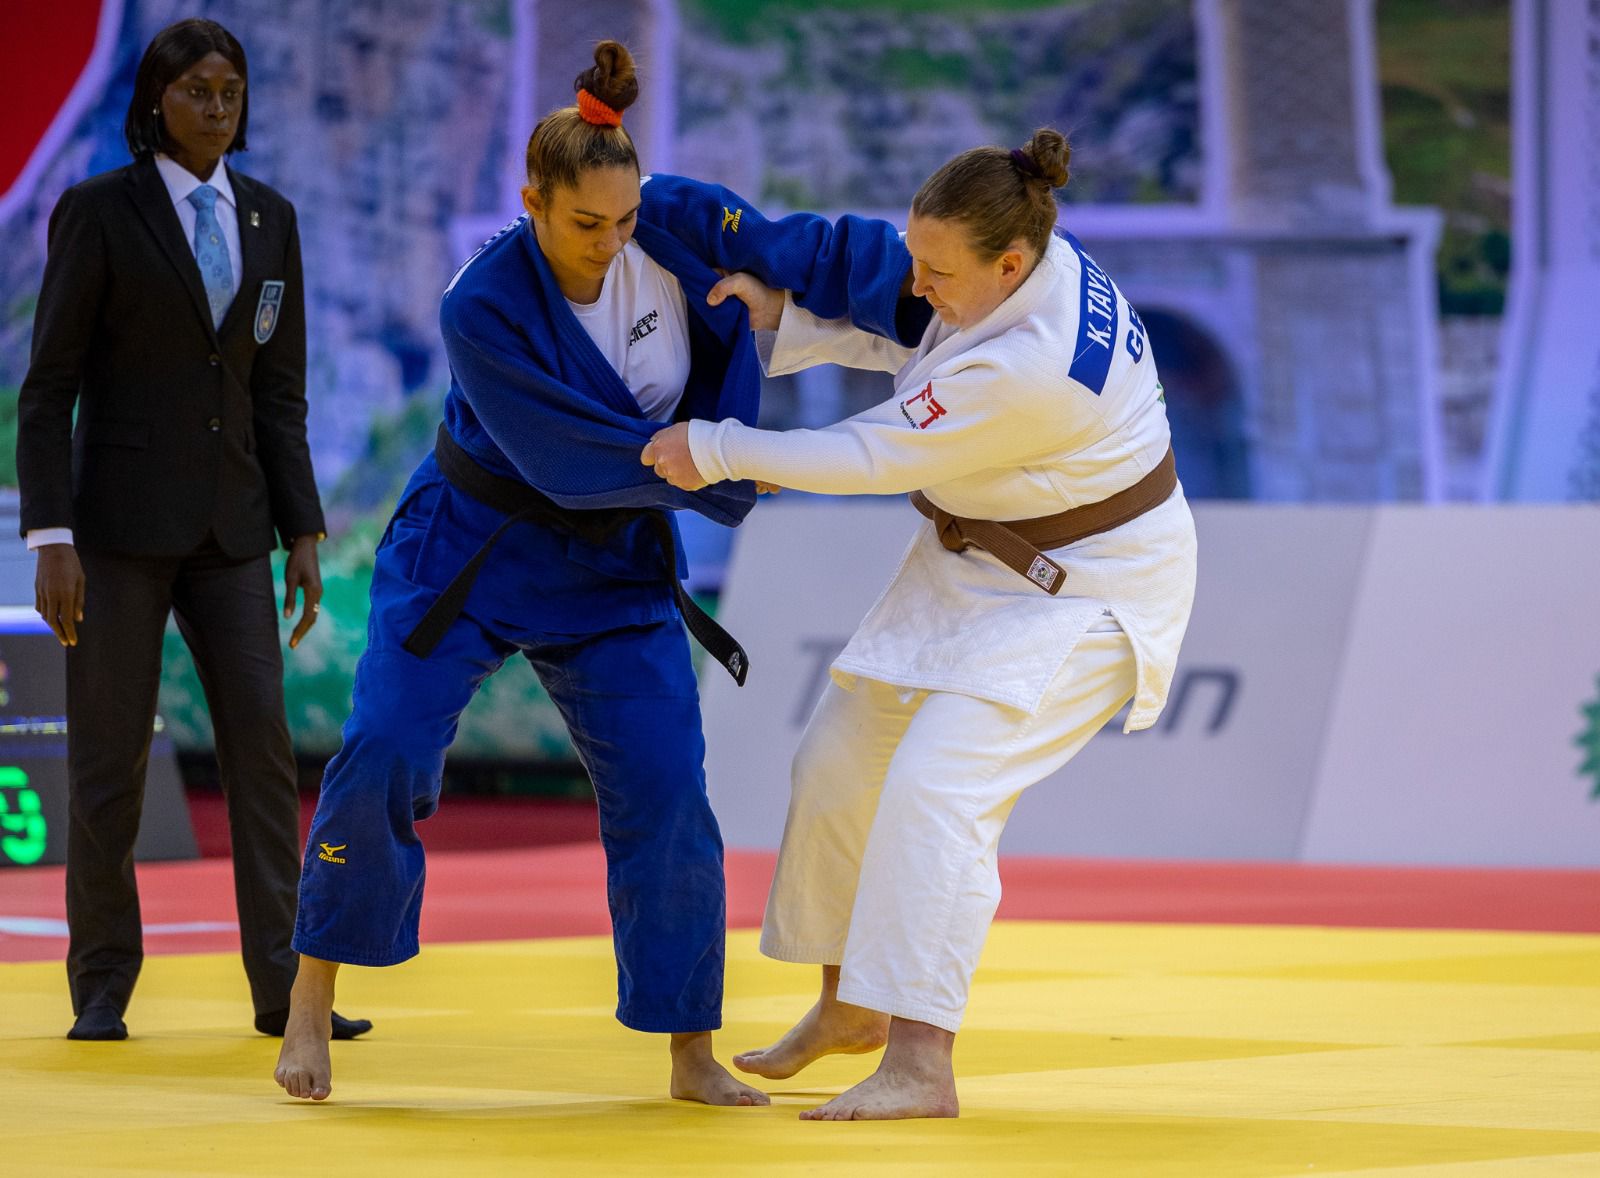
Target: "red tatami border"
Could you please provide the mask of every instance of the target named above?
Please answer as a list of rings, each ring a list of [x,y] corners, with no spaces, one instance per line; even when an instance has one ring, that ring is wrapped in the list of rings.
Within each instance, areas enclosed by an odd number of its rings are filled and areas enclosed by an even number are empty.
[[[1600,932],[1600,871],[1337,866],[1292,864],[1099,861],[1015,857],[1003,859],[1001,919],[1201,923]],[[604,861],[596,841],[559,846],[486,851],[440,851],[430,854],[422,933],[424,943],[607,934]],[[230,861],[223,858],[145,865],[138,868],[148,953],[205,952],[237,948],[237,934],[229,928],[183,927],[234,924]],[[0,961],[64,960],[66,940],[44,922],[64,922],[62,867],[0,870]],[[729,851],[727,859],[729,925],[743,929],[759,925],[775,857],[770,851]]]

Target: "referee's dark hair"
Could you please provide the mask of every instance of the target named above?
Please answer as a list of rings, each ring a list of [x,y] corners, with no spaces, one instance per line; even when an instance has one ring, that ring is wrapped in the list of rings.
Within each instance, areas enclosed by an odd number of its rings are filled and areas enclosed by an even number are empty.
[[[246,150],[249,102],[248,69],[245,51],[237,39],[219,23],[201,18],[190,18],[171,24],[155,35],[140,61],[124,125],[124,137],[130,151],[137,159],[170,149],[160,113],[161,98],[166,88],[213,51],[223,56],[237,71],[245,86],[235,136],[226,154]]]

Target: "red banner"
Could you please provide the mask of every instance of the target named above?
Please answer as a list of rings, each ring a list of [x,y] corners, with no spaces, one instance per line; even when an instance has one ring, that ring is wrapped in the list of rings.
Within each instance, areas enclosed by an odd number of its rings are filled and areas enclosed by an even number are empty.
[[[0,9],[0,112],[0,197],[10,192],[88,66],[95,47],[104,0],[7,0]]]

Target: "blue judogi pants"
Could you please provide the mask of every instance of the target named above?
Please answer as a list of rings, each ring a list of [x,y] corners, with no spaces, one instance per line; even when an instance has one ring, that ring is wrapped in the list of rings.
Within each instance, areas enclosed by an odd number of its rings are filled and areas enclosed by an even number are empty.
[[[415,955],[425,874],[424,853],[414,825],[437,810],[445,751],[455,736],[458,719],[478,685],[518,651],[528,658],[560,712],[597,793],[619,983],[618,1020],[646,1032],[696,1032],[719,1027],[724,962],[725,904],[721,837],[707,798],[698,693],[686,635],[676,618],[580,636],[541,636],[461,615],[426,660],[407,653],[400,645],[436,595],[412,581],[419,540],[386,540],[375,559],[368,647],[357,666],[352,714],[344,727],[342,748],[327,769],[304,860],[293,948],[303,955],[364,966],[394,965]]]

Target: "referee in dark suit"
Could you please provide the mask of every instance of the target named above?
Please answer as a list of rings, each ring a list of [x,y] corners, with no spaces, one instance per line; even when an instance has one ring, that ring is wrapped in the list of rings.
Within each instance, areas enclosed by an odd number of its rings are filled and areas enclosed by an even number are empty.
[[[246,146],[248,63],[236,38],[214,22],[188,19],[159,32],[142,57],[124,130],[135,163],[68,189],[51,215],[47,264],[36,312],[30,368],[20,394],[17,453],[24,533],[37,553],[36,606],[67,650],[69,821],[67,866],[68,968],[77,1039],[124,1039],[124,1016],[142,961],[142,934],[133,863],[168,615],[172,612],[195,659],[211,712],[229,817],[242,952],[260,1032],[282,1035],[298,960],[290,947],[300,859],[296,773],[285,715],[276,604],[269,560],[277,536],[287,547],[284,614],[290,617],[301,592],[305,601],[290,647],[315,623],[322,591],[316,548],[324,527],[306,439],[304,291],[294,208],[277,192],[224,166],[223,157]],[[334,1016],[334,1038],[353,1038],[371,1025]]]

